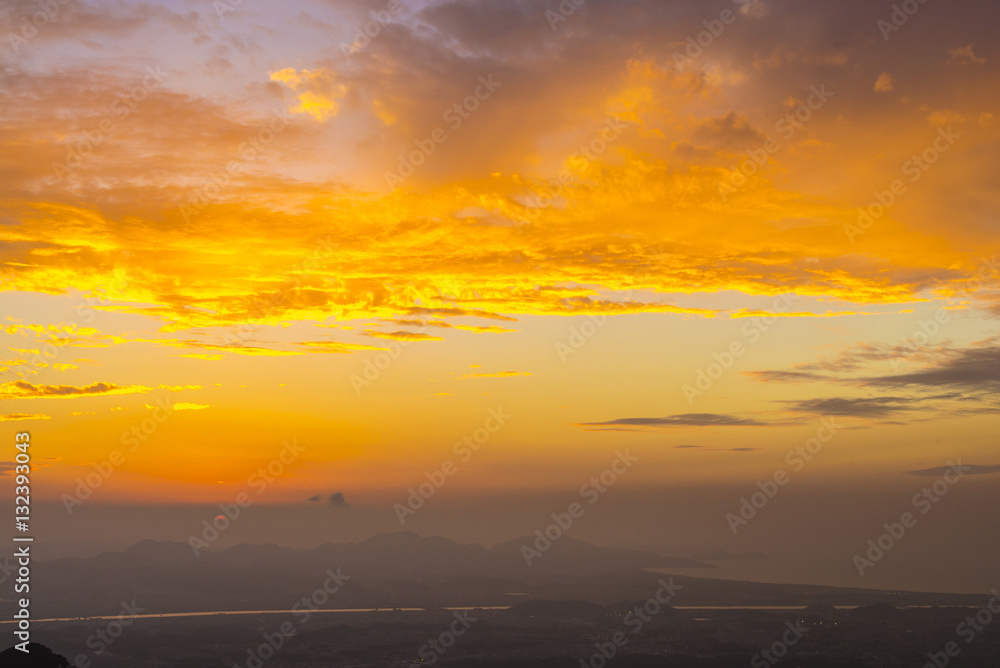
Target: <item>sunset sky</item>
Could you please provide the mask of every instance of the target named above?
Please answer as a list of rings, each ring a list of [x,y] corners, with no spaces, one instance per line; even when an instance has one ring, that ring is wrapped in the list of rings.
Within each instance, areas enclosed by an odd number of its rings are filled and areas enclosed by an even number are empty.
[[[980,592],[997,585],[1000,372],[1000,51],[996,2],[927,2],[895,15],[891,2],[558,0],[102,2],[14,0],[0,8],[0,419],[11,454],[16,430],[32,432],[39,539],[117,546],[143,538],[184,541],[292,441],[304,448],[217,545],[246,541],[311,545],[402,529],[488,543],[529,535],[579,497],[578,489],[627,449],[639,459],[571,533],[590,542],[680,552],[714,548],[765,552],[769,559],[736,577]],[[851,558],[957,460],[973,467],[872,573],[859,577]],[[725,517],[782,468],[792,480],[735,535]],[[449,459],[458,469],[404,527],[393,508]],[[65,498],[117,450],[125,460],[70,514]],[[785,454],[816,436],[824,421],[838,426],[831,440],[799,470]],[[491,409],[509,417],[464,462],[458,443],[485,430]]]

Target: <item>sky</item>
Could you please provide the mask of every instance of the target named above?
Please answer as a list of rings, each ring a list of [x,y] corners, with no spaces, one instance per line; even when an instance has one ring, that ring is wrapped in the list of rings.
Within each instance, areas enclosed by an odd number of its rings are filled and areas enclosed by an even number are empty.
[[[185,541],[241,494],[253,501],[213,545],[274,542],[303,547],[401,529],[490,544],[541,531],[624,452],[635,458],[567,533],[590,542],[678,554],[762,552],[767,558],[721,562],[713,576],[983,593],[996,585],[997,520],[999,347],[1000,49],[994,37],[999,8],[994,2],[640,1],[567,0],[98,2],[12,0],[0,12],[0,411],[5,499],[12,496],[14,433],[31,432],[36,532],[61,556],[152,538]],[[907,511],[916,522],[876,564],[859,567],[856,558]],[[427,482],[424,504],[408,500]]]

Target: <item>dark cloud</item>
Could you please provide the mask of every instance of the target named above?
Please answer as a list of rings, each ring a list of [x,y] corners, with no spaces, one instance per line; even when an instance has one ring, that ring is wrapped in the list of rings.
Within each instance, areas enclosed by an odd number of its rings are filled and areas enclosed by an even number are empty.
[[[23,398],[47,398],[85,396],[147,392],[150,388],[138,386],[121,386],[113,384],[98,382],[82,387],[62,385],[34,385],[25,381],[15,381],[0,386],[0,399]]]
[[[544,15],[545,10],[550,8],[550,3],[545,0],[522,0],[502,3],[471,0],[459,0],[429,7],[420,12],[419,18],[436,28],[440,33],[458,41],[466,48],[482,52],[498,52],[523,51],[540,48],[550,30]]]
[[[796,382],[814,382],[831,379],[833,377],[826,375],[813,372],[803,371],[762,370],[760,371],[748,371],[743,374],[755,380],[763,382],[783,383]]]
[[[1000,465],[961,465],[962,469],[963,475],[983,475],[996,473],[1000,473]],[[953,466],[949,466],[935,467],[926,469],[914,470],[904,472],[908,475],[931,477],[938,477],[953,471]]]
[[[326,498],[331,507],[338,508],[348,509],[352,506],[346,501],[344,494],[341,492],[336,492],[326,496],[319,494],[314,495],[305,500],[308,502],[319,502]]]
[[[449,308],[412,307],[405,310],[409,315],[452,317],[475,317],[508,321],[517,321],[517,318],[475,309]]]
[[[900,397],[866,397],[856,398],[836,397],[789,401],[783,403],[791,404],[791,410],[797,412],[824,415],[862,417],[884,417],[900,412],[917,410],[921,400],[912,398]]]
[[[988,311],[997,316],[1000,316],[1000,293],[993,292],[983,296],[985,303],[985,307]]]
[[[919,410],[950,410],[952,414],[968,415],[998,412],[995,402],[986,402],[1000,386],[1000,339],[993,338],[969,347],[955,349],[949,342],[923,347],[892,346],[885,344],[861,344],[841,352],[834,357],[813,363],[796,365],[792,370],[764,370],[744,372],[757,381],[779,383],[825,381],[839,384],[866,387],[871,391],[888,390],[903,391],[924,390],[911,396],[837,397],[784,401],[793,412],[871,418],[883,418]],[[910,373],[870,376],[863,376],[853,373],[870,367],[872,363],[889,361],[896,367],[897,361],[908,357],[927,365]],[[898,421],[884,421],[888,425],[904,424]],[[956,402],[947,407],[935,402]]]
[[[743,418],[730,415],[706,413],[689,413],[657,418],[623,418],[602,422],[580,423],[576,426],[589,427],[700,427],[723,426],[774,426],[770,423],[764,422],[749,418]]]
[[[750,121],[745,115],[730,111],[725,116],[708,118],[698,123],[695,129],[696,137],[715,147],[731,151],[753,147],[763,143],[769,138],[766,134],[752,125]]]
[[[869,344],[861,343],[848,348],[830,358],[826,358],[810,364],[798,365],[794,368],[805,373],[823,371],[833,373],[844,373],[862,370],[866,368],[873,362],[880,362],[889,361],[903,357],[912,352],[912,349],[908,349],[903,346],[880,343]]]
[[[920,386],[925,387],[957,387],[969,389],[994,389],[1000,386],[1000,340],[993,339],[982,346],[948,351],[945,358],[929,367],[912,373],[870,377],[863,379],[866,384],[884,387]]]
[[[894,346],[882,343],[869,344],[861,343],[840,351],[836,355],[822,358],[814,362],[794,365],[790,370],[755,370],[742,373],[756,381],[774,383],[816,382],[825,381],[847,383],[853,383],[857,380],[837,374],[846,374],[866,369],[874,362],[885,362],[902,358],[914,351],[903,346]]]
[[[0,422],[7,421],[30,420],[39,420],[50,419],[50,416],[42,414],[31,414],[18,413],[14,414],[0,415]]]
[[[678,445],[674,448],[691,449],[699,449],[703,451],[720,452],[751,452],[761,450],[761,448],[749,447],[723,448],[710,448],[705,446],[695,445]]]

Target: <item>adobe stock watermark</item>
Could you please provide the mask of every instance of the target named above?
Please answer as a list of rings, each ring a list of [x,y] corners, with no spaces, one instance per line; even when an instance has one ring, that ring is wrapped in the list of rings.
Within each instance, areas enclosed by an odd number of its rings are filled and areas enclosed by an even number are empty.
[[[122,602],[121,612],[117,618],[109,621],[104,628],[91,633],[84,644],[92,651],[94,657],[98,657],[105,653],[108,649],[123,633],[125,629],[132,624],[137,616],[145,610],[139,607],[134,599],[130,602]],[[79,653],[73,659],[72,665],[78,668],[89,668],[93,665],[87,653]]]
[[[553,523],[542,529],[535,530],[536,539],[532,545],[522,545],[520,551],[529,567],[546,552],[572,527],[575,522],[585,514],[586,508],[579,502],[571,502],[564,513],[551,513]],[[638,459],[627,451],[619,450],[610,466],[580,487],[579,494],[586,500],[588,505],[594,505]]]
[[[265,318],[275,313],[278,309],[290,305],[289,294],[303,285],[304,280],[303,275],[317,268],[332,255],[333,250],[338,246],[329,235],[321,238],[311,254],[293,266],[285,276],[285,281],[290,281],[292,285],[283,287],[275,292],[268,294],[262,298],[256,295],[247,299],[247,317],[261,319]],[[223,337],[223,345],[240,345],[253,335],[253,328],[248,322],[243,322],[236,326],[232,334],[227,332]]]
[[[212,4],[220,23],[223,22],[227,13],[234,11],[243,4],[243,0],[213,0]]]
[[[749,178],[758,172],[769,160],[771,155],[776,154],[782,147],[782,143],[773,137],[768,137],[760,147],[746,151],[747,157],[737,164],[732,165],[727,176],[716,181],[716,188],[723,201],[727,201],[729,195],[735,193],[749,182]],[[810,93],[806,100],[773,124],[776,131],[787,142],[812,119],[814,113],[823,107],[834,94],[826,89],[825,83],[817,87],[812,85]]]
[[[156,399],[150,414],[121,434],[119,441],[125,450],[114,449],[105,460],[92,464],[93,470],[84,477],[75,479],[76,485],[73,494],[64,493],[61,498],[68,514],[72,515],[76,506],[80,506],[94,494],[111,476],[119,468],[126,463],[127,454],[135,452],[141,444],[150,438],[158,429],[174,412],[172,399]]]
[[[951,315],[942,307],[936,311],[933,317],[919,322],[919,326],[909,337],[903,337],[900,347],[904,349],[906,355],[914,353],[924,346],[930,343],[938,334],[943,326],[951,322]],[[900,357],[893,357],[888,361],[893,370],[897,370],[902,363]]]
[[[866,207],[859,208],[856,224],[844,223],[843,229],[848,239],[852,244],[856,243],[856,238],[866,233],[876,221],[884,216],[897,200],[908,192],[908,187],[902,179],[895,179],[885,191],[876,190],[873,194],[875,199]],[[913,156],[902,165],[902,173],[909,178],[910,183],[916,183],[962,136],[950,127],[938,129],[938,135],[933,142],[919,154]]]
[[[401,357],[404,351],[414,343],[416,339],[391,339],[385,344],[387,348],[366,358],[360,374],[352,373],[349,379],[356,396],[360,396],[365,388],[371,387],[392,364]],[[411,330],[418,334],[423,334],[428,326],[424,324]]]
[[[908,529],[915,527],[919,518],[913,512],[905,511],[896,522],[882,524],[885,531],[876,538],[867,541],[867,550],[862,554],[854,554],[853,562],[860,576],[864,576],[866,571],[871,569],[878,562],[894,547],[899,543],[906,534]],[[960,458],[955,462],[948,460],[948,468],[941,478],[914,495],[911,500],[912,506],[920,511],[920,515],[926,515],[972,467],[962,464]]]
[[[15,55],[19,54],[20,49],[41,32],[40,31],[57,17],[62,6],[68,5],[69,0],[37,0],[39,10],[30,15],[22,15],[18,32],[8,31],[7,39]]]
[[[97,313],[94,307],[110,304],[114,300],[123,300],[128,298],[125,289],[128,284],[123,274],[116,273],[106,285],[94,290],[95,295],[85,297],[82,303],[73,307],[82,317],[83,322],[90,324],[95,318]]]
[[[574,325],[569,327],[569,335],[566,341],[557,341],[554,345],[561,362],[566,363],[569,356],[582,349],[585,344],[597,334],[600,329],[606,324],[608,316],[600,314],[598,315],[589,315],[587,320],[578,327]]]
[[[432,665],[440,658],[454,645],[458,638],[465,634],[478,619],[472,616],[469,610],[455,611],[453,615],[454,619],[446,630],[441,632],[438,636],[430,638],[427,643],[421,646],[417,653],[423,663],[411,663],[408,668],[417,668]]]
[[[561,362],[565,364],[570,356],[581,350],[585,344],[594,338],[607,322],[609,316],[602,314],[592,314],[587,316],[589,322],[582,323],[579,327],[571,325],[568,330],[568,338],[564,341],[558,341],[554,343],[555,350]],[[640,288],[653,273],[650,269],[643,267],[630,279],[634,287],[628,289],[622,296],[622,300],[628,302],[636,293],[640,292]],[[660,244],[653,255],[658,258],[663,252],[663,245]]]
[[[119,129],[119,123],[127,119],[148,96],[153,91],[163,85],[164,79],[168,74],[161,71],[160,65],[146,67],[147,74],[142,78],[141,82],[126,93],[119,93],[110,104],[108,114],[101,118],[92,129],[82,131],[79,139],[68,147],[64,162],[54,162],[51,167],[57,183],[61,183],[92,154],[102,144]]]
[[[268,121],[266,126],[255,133],[247,136],[245,140],[238,145],[236,152],[238,159],[232,161],[209,177],[210,182],[201,186],[191,198],[180,207],[180,212],[185,222],[189,222],[211,204],[220,201],[223,190],[232,186],[234,177],[244,170],[248,164],[255,162],[265,149],[291,122],[289,116],[276,111]]]
[[[246,321],[234,324],[232,332],[226,332],[222,337],[222,346],[240,346],[253,336],[255,332],[254,325],[247,321],[253,319],[264,319],[276,313],[282,308],[290,308],[295,305],[289,300],[294,291],[302,287],[305,281],[305,275],[321,266],[332,254],[337,245],[331,236],[325,236],[318,240],[311,254],[294,265],[284,276],[283,282],[291,283],[291,285],[283,285],[276,291],[267,293],[262,296],[257,294],[247,297],[245,301],[247,306]]]
[[[284,646],[288,638],[292,637],[298,629],[308,622],[314,613],[326,605],[332,595],[336,594],[350,577],[342,573],[339,566],[335,572],[328,568],[325,573],[327,577],[320,587],[316,588],[311,594],[304,596],[291,607],[292,614],[296,616],[294,621],[285,620],[279,626],[277,631],[264,631],[263,641],[258,647],[247,649],[247,659],[241,664],[233,664],[233,668],[260,668]],[[297,617],[303,615],[302,619]]]
[[[894,357],[889,360],[890,365],[895,372],[902,363],[902,358],[917,352],[935,339],[944,326],[953,322],[952,317],[944,305],[935,311],[933,317],[919,321],[918,326],[911,335],[902,339],[900,346],[904,352],[902,357]],[[963,288],[962,295],[971,296],[984,287],[987,279],[996,279],[1000,274],[1000,266],[995,255],[989,259],[983,257],[974,279]]]
[[[616,631],[604,642],[595,643],[596,652],[587,659],[581,659],[580,664],[581,668],[604,668],[609,661],[618,655],[619,651],[629,644],[633,636],[639,634],[652,619],[668,606],[683,586],[674,582],[671,575],[668,582],[661,578],[658,582],[660,586],[651,598],[631,609],[624,617],[623,624],[628,628],[632,635],[630,636],[621,630]]]
[[[777,296],[772,303],[772,308],[765,312],[770,315],[752,316],[740,329],[741,334],[747,341],[746,345],[742,340],[734,340],[724,351],[712,353],[713,362],[702,368],[696,370],[694,383],[682,385],[681,390],[690,405],[694,405],[695,399],[704,395],[748,350],[747,346],[758,342],[763,334],[767,332],[777,321],[780,315],[788,312],[788,310],[800,297],[795,294]]]
[[[575,12],[587,2],[587,0],[561,0],[556,10],[548,9],[544,15],[552,31],[555,32],[561,24],[568,20]]]
[[[405,503],[395,503],[393,507],[401,525],[425,505],[426,501],[433,497],[444,485],[448,480],[458,472],[459,466],[453,460],[449,459],[442,462],[438,469],[425,473],[426,480],[415,488],[411,487]],[[501,406],[488,411],[488,415],[481,426],[455,443],[452,448],[452,452],[460,457],[460,462],[465,463],[502,428],[512,415],[504,413]]]
[[[751,667],[756,668],[769,668],[779,663],[788,653],[790,649],[798,644],[809,630],[803,626],[801,619],[794,622],[785,622],[786,629],[779,640],[774,641],[769,647],[754,655],[751,660]]]
[[[588,142],[578,147],[577,151],[568,158],[567,163],[573,168],[562,168],[557,176],[555,188],[549,188],[547,182],[543,193],[527,198],[526,214],[529,218],[536,219],[540,216],[543,209],[548,207],[571,185],[581,182],[580,174],[592,163],[596,161],[609,150],[611,145],[621,137],[628,124],[617,117],[611,116],[605,120],[603,128]]]
[[[0,563],[0,584],[6,582],[9,577],[17,573],[18,567],[16,563],[11,561],[11,556],[5,555]]]
[[[390,366],[414,343],[415,339],[390,339],[387,344],[388,348],[366,358],[361,373],[352,373],[349,379],[356,395],[360,396],[363,390],[373,385]],[[430,298],[429,294],[411,283],[405,286],[406,291],[412,294],[413,302],[418,305],[427,305],[436,302],[455,307],[456,301],[436,288],[437,294]],[[419,327],[414,328],[416,333],[425,333],[430,325],[424,320]]]
[[[728,512],[724,518],[734,535],[761,511],[791,479],[789,472],[784,469],[777,469],[770,478],[756,482],[758,490],[747,497],[741,497],[738,513]],[[798,473],[822,451],[824,445],[830,442],[844,426],[836,424],[834,417],[825,417],[820,420],[820,425],[814,436],[787,452],[784,461],[791,466],[792,473]]]
[[[693,35],[687,37],[685,41],[684,53],[677,51],[673,52],[672,57],[675,66],[679,69],[692,63],[703,55],[725,31],[726,27],[734,23],[738,17],[732,9],[726,8],[721,11],[716,19],[702,21],[705,29]],[[746,15],[752,13],[751,9],[757,0],[732,0],[734,4],[739,5],[738,13]]]
[[[203,520],[203,527],[199,535],[190,534],[187,541],[194,551],[195,556],[200,556],[201,552],[208,547],[239,518],[243,511],[253,503],[253,498],[246,492],[240,492],[233,503],[223,503],[218,506],[222,513],[211,520]],[[306,448],[297,444],[297,438],[290,441],[285,441],[279,454],[264,466],[259,468],[247,478],[246,485],[255,490],[255,495],[260,495],[299,458]]]
[[[122,275],[116,274],[108,285],[97,288],[93,291],[97,296],[92,295],[84,298],[82,302],[74,306],[74,310],[80,315],[83,322],[89,324],[95,319],[98,311],[93,307],[109,304],[112,300],[111,295],[116,295],[115,299],[123,299],[127,298],[123,290],[126,284]],[[48,341],[44,342],[37,348],[26,351],[33,354],[33,358],[22,360],[29,366],[35,366],[45,368],[54,363],[59,356],[63,347],[52,342],[58,337],[51,337]],[[79,323],[75,321],[65,325],[60,331],[71,336],[83,329]],[[0,371],[0,377],[7,375],[9,370]]]
[[[413,140],[416,148],[408,153],[399,155],[397,169],[393,172],[387,171],[384,176],[387,186],[392,190],[408,178],[434,154],[438,146],[445,143],[449,138],[448,132],[443,127],[436,127],[426,138]],[[481,104],[490,98],[503,82],[496,81],[492,73],[478,78],[479,84],[470,95],[446,109],[442,115],[442,119],[453,132],[459,130],[465,122],[480,108]]]
[[[901,3],[892,5],[892,11],[887,19],[881,18],[876,22],[876,26],[879,30],[882,36],[884,41],[888,41],[893,33],[898,32],[920,9],[929,0],[905,0]]]
[[[340,51],[347,56],[351,56],[359,52],[370,44],[372,40],[378,37],[384,28],[392,23],[394,16],[402,12],[404,8],[401,0],[389,0],[386,8],[377,11],[371,10],[369,14],[372,20],[368,21],[362,26],[355,26],[353,33],[353,40],[350,44],[344,41],[340,45]]]
[[[974,615],[970,615],[956,626],[955,633],[964,640],[965,644],[970,644],[992,624],[995,615],[1000,614],[1000,593],[996,588],[990,591],[991,597]],[[948,641],[940,652],[931,652],[927,654],[928,660],[922,668],[946,668],[952,660],[961,654],[963,648],[955,641]]]

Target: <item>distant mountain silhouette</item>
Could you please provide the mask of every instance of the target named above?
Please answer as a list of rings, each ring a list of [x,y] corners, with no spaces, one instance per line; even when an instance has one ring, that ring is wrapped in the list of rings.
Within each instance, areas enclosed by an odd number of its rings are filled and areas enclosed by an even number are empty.
[[[522,553],[522,545],[534,546],[535,537],[526,537],[499,544],[489,549],[477,544],[461,544],[443,537],[422,537],[411,531],[377,534],[359,543],[324,544],[310,550],[295,550],[271,544],[261,545],[242,544],[223,551],[195,556],[189,544],[174,542],[141,541],[121,553],[105,553],[92,559],[127,562],[123,555],[180,564],[198,561],[205,563],[243,567],[305,567],[336,564],[352,573],[381,578],[394,578],[435,574],[462,575],[515,576],[529,571],[563,573],[585,573],[617,568],[712,568],[711,564],[684,557],[667,557],[650,552],[593,546],[583,541],[565,536],[556,542],[529,566]]]
[[[27,646],[28,652],[26,653],[12,647],[0,653],[0,667],[5,668],[59,668],[71,666],[69,662],[64,656],[56,654],[49,648],[39,643],[29,643]]]
[[[125,549],[121,554],[139,556],[157,560],[186,561],[194,560],[196,556],[190,546],[184,543],[148,540],[139,541],[139,542]]]
[[[674,569],[704,567],[704,562],[634,550],[598,547],[564,535],[528,565],[521,551],[524,544],[533,545],[534,537],[505,542],[491,548],[405,532],[376,535],[359,543],[327,544],[303,551],[272,545],[242,545],[196,556],[187,543],[142,541],[121,552],[107,552],[94,557],[37,562],[38,580],[46,582],[46,591],[33,599],[35,617],[65,617],[119,614],[124,604],[133,601],[146,613],[238,610],[286,610],[318,587],[333,586],[332,576],[347,576],[323,608],[487,606],[511,606],[531,600],[584,600],[608,605],[625,600],[647,600],[660,586],[661,573]],[[677,574],[669,576],[683,587],[675,605],[859,605],[891,601],[903,605],[958,605],[979,604],[973,595],[892,593],[870,590],[723,580]],[[856,614],[888,615],[886,608],[876,607]]]
[[[593,546],[579,539],[564,536],[557,541],[534,562],[534,567],[558,572],[589,571],[615,568],[715,568],[711,564],[685,557],[668,557],[644,551]],[[513,556],[523,564],[522,547],[527,546],[533,550],[536,536],[520,538],[494,546],[490,552],[496,555]]]

